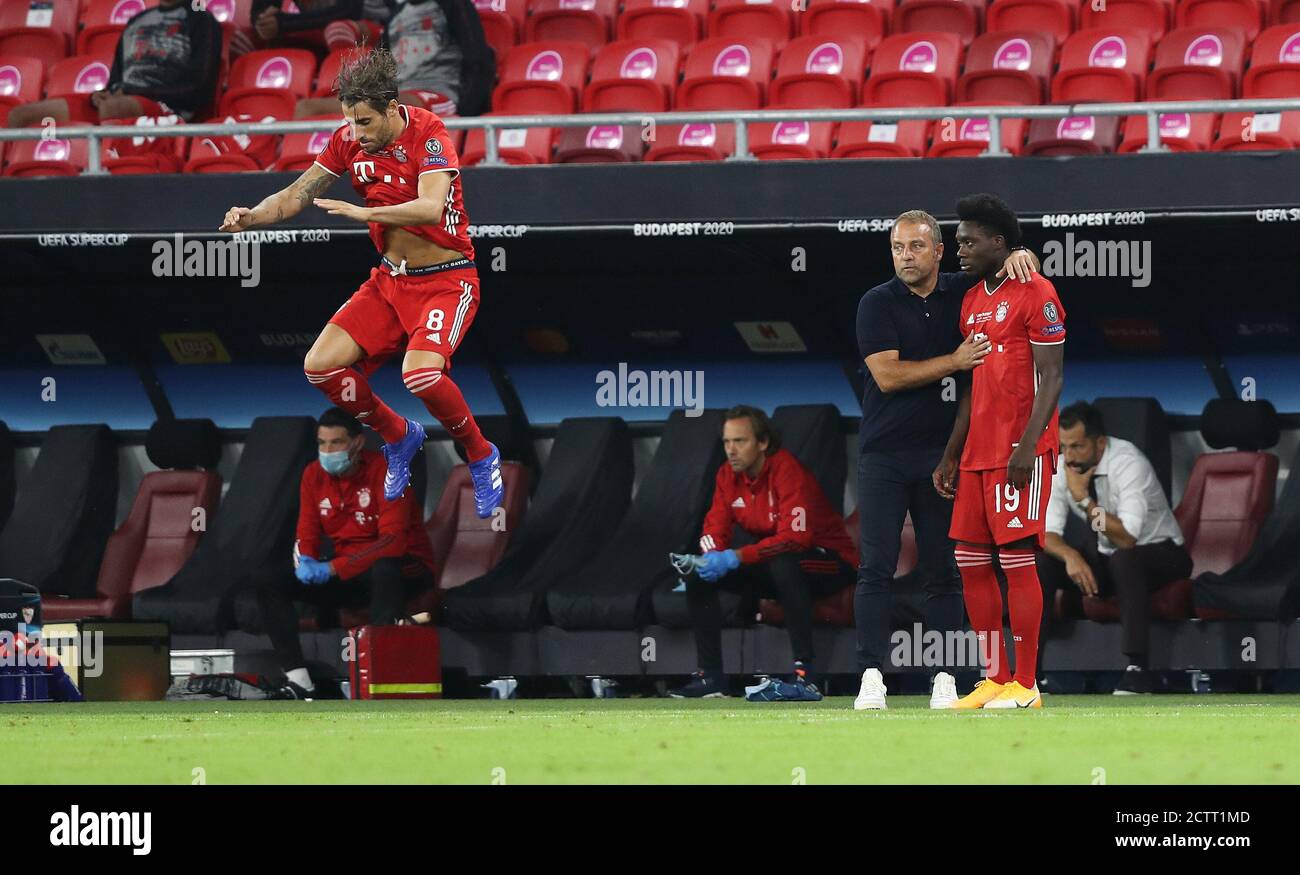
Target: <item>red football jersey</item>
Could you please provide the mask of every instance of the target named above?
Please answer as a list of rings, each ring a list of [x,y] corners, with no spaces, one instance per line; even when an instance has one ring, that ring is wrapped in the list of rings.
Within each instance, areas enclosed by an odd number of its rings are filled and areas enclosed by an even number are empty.
[[[384,498],[386,462],[380,453],[363,448],[358,464],[350,474],[341,477],[328,474],[316,460],[303,471],[300,489],[300,505],[294,550],[295,560],[302,555],[320,560],[321,540],[328,537],[333,547],[335,571],[340,579],[347,580],[365,571],[379,558],[408,556],[432,572],[435,568],[432,548],[422,522],[422,512],[410,490],[391,503]],[[404,574],[418,573],[418,567],[403,567]]]
[[[401,134],[386,149],[369,155],[354,140],[346,123],[337,129],[316,159],[316,164],[335,176],[350,172],[354,189],[363,197],[366,206],[387,206],[408,202],[418,197],[418,179],[427,172],[447,172],[453,174],[442,220],[439,224],[405,226],[405,230],[445,248],[460,252],[468,259],[474,259],[474,249],[468,234],[468,220],[464,207],[458,155],[447,130],[438,115],[420,108],[398,105],[406,125]],[[378,250],[383,253],[385,224],[370,222],[370,237]]]
[[[963,337],[978,332],[987,335],[993,350],[972,373],[971,420],[959,468],[966,470],[1004,469],[1027,424],[1039,381],[1030,345],[1055,345],[1065,343],[1065,313],[1053,284],[1037,273],[1029,284],[1008,278],[990,290],[983,281],[967,291],[959,318]],[[1056,451],[1059,445],[1057,415],[1056,410],[1037,443],[1035,455]]]

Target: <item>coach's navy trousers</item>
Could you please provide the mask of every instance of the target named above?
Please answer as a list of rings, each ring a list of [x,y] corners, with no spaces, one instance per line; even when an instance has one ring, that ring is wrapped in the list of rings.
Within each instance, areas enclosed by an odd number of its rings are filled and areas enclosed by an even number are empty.
[[[910,512],[918,546],[918,567],[926,595],[923,611],[924,629],[942,632],[961,630],[965,619],[961,580],[948,536],[953,504],[937,494],[931,478],[942,454],[942,448],[863,452],[858,459],[858,496],[860,539],[860,564],[854,602],[859,672],[871,668],[889,671],[891,597],[890,590],[899,558],[901,535],[906,515]],[[951,668],[946,666],[930,666],[931,672]]]

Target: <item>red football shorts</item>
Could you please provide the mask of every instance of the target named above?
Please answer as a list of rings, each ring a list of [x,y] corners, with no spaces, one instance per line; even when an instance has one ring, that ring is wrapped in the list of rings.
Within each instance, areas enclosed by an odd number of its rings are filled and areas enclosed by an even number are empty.
[[[1045,519],[1055,467],[1055,454],[1049,452],[1036,457],[1028,485],[1018,490],[1007,482],[1006,468],[975,471],[959,470],[950,534],[951,540],[968,543],[1004,545],[1033,535],[1041,548],[1045,540]]]
[[[384,267],[372,269],[370,276],[329,321],[343,329],[364,349],[366,356],[360,365],[364,373],[369,374],[405,344],[405,349],[437,352],[446,360],[445,370],[449,370],[452,356],[471,325],[478,307],[480,294],[476,268],[471,265],[420,276],[394,275]]]

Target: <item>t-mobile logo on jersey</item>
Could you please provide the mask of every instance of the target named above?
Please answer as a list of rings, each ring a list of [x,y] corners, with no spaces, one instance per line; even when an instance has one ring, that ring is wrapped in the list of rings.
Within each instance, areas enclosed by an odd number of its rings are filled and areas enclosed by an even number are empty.
[[[152,266],[154,277],[176,277],[209,278],[240,277],[240,286],[247,288],[259,286],[260,280],[260,241],[238,233],[227,240],[185,240],[183,234],[177,233],[170,239],[160,239],[153,244],[152,253],[155,257]]]
[[[599,407],[685,407],[685,416],[694,418],[702,415],[704,407],[704,376],[702,371],[660,370],[651,371],[629,370],[627,362],[619,362],[617,371],[603,370],[596,374],[596,402]]]

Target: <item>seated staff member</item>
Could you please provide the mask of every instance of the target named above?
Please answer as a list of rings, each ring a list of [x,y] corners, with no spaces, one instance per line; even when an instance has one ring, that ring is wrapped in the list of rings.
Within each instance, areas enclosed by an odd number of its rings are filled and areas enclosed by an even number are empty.
[[[722,438],[727,459],[716,475],[713,502],[704,522],[695,572],[685,577],[700,670],[670,695],[681,698],[725,696],[721,638],[722,622],[718,589],[738,590],[749,596],[774,595],[783,606],[794,658],[792,683],[809,690],[808,698],[820,698],[813,682],[812,598],[849,586],[855,578],[855,552],[841,516],[833,510],[813,475],[782,445],[763,410],[743,405],[731,408],[725,416]],[[734,525],[759,539],[756,543],[729,550]]]
[[[340,408],[331,408],[320,417],[317,435],[319,458],[306,467],[301,480],[300,505],[292,567],[287,557],[254,574],[263,622],[287,678],[279,697],[291,699],[308,699],[315,688],[306,667],[299,637],[296,601],[329,608],[370,606],[371,625],[393,625],[403,614],[405,599],[434,585],[432,549],[423,525],[422,510],[409,490],[392,502],[384,498],[385,460],[380,453],[365,448],[361,423]],[[332,558],[326,558],[321,539],[330,539]]]
[[[1156,687],[1147,669],[1150,630],[1149,593],[1173,581],[1189,577],[1194,566],[1179,526],[1151,463],[1132,442],[1107,435],[1100,410],[1081,400],[1059,411],[1059,437],[1063,464],[1057,466],[1047,510],[1045,551],[1037,555],[1037,566],[1044,596],[1043,633],[1047,630],[1058,590],[1077,606],[1082,596],[1117,595],[1121,611],[1122,649],[1130,664],[1114,691],[1116,695],[1154,693]],[[1096,537],[1090,537],[1079,551],[1062,538],[1069,513],[1087,520]]]

